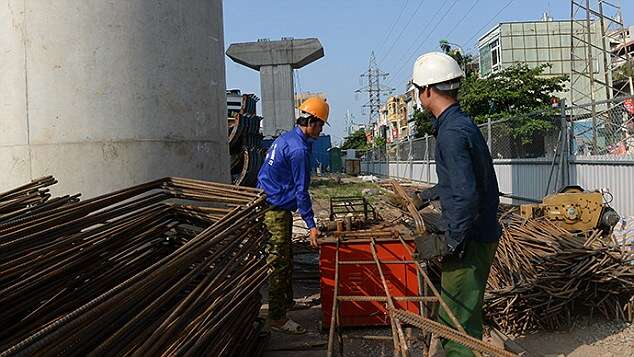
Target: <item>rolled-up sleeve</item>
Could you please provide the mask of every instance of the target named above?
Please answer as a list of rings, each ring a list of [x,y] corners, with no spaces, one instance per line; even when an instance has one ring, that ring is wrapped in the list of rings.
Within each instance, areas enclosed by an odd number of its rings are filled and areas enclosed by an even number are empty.
[[[458,243],[463,241],[467,232],[471,228],[477,214],[478,196],[476,188],[476,182],[469,141],[466,135],[459,130],[451,130],[447,135],[441,148],[443,159],[449,175],[449,185],[451,192],[449,200],[450,204],[443,205],[443,212],[446,218],[449,236]]]
[[[310,180],[309,153],[305,150],[294,150],[291,154],[291,166],[293,179],[295,186],[294,188],[298,211],[309,229],[316,227],[310,196],[308,191]]]

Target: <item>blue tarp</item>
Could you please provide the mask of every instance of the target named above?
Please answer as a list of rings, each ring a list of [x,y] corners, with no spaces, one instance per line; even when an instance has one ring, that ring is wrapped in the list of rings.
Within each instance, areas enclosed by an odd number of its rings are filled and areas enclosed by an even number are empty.
[[[331,146],[331,139],[330,135],[321,135],[318,139],[313,142],[311,158],[312,162],[311,166],[311,170],[315,173],[317,167],[321,166],[323,172],[330,169],[330,154],[328,150]],[[266,139],[262,141],[262,146],[268,150],[272,143],[273,143],[274,139]]]
[[[317,167],[321,167],[322,172],[329,170],[330,166],[330,154],[328,150],[331,146],[331,139],[330,135],[321,135],[314,143],[313,141],[311,158],[312,160],[312,170],[315,171]]]

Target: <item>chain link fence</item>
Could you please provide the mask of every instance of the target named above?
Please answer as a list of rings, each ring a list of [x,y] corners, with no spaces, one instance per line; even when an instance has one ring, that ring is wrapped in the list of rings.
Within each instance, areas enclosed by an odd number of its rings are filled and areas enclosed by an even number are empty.
[[[571,146],[571,153],[577,156],[620,156],[634,154],[634,98],[628,97],[574,106],[567,108],[567,116],[572,118],[570,130]]]
[[[523,159],[554,158],[563,150],[574,156],[592,155],[597,156],[634,155],[634,98],[618,98],[612,100],[583,105],[565,107],[565,109],[555,108],[489,122],[479,125],[483,139],[486,141],[493,159]],[[370,161],[389,161],[393,162],[410,161],[434,161],[436,140],[434,136],[428,135],[420,138],[412,138],[389,144],[384,148],[374,148],[367,157]],[[561,140],[565,140],[568,144],[564,147]],[[528,119],[538,119],[532,121],[527,126]],[[520,123],[524,124],[520,130]]]

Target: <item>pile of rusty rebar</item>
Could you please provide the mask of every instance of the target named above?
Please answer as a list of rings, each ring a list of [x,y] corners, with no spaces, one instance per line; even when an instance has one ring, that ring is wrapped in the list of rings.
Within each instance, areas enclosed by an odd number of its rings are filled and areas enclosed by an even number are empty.
[[[265,205],[263,195],[260,190],[186,179],[166,178],[79,202],[77,195],[52,198],[45,188],[56,182],[50,176],[0,195],[0,306],[0,356],[53,355],[77,356],[94,355],[194,355],[254,355],[258,345],[257,318],[260,306],[259,288],[269,274],[263,252],[266,233],[262,221]]]
[[[541,329],[557,329],[569,326],[579,315],[599,313],[609,318],[633,320],[632,299],[634,295],[634,267],[631,263],[633,258],[624,247],[620,246],[608,235],[602,235],[600,230],[574,234],[544,220],[527,220],[512,214],[501,219],[503,232],[491,270],[485,300],[485,311],[487,319],[505,332],[511,334],[522,334]]]

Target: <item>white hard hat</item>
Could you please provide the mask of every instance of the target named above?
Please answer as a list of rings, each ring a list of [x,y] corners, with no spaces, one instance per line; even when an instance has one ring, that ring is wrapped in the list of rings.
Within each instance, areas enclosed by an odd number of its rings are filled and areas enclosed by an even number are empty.
[[[422,55],[416,60],[413,69],[412,83],[420,87],[433,85],[441,90],[451,90],[459,87],[459,82],[453,80],[464,77],[464,73],[458,63],[450,56],[444,53],[438,52],[431,52]],[[443,83],[443,82],[453,81],[449,83]]]

